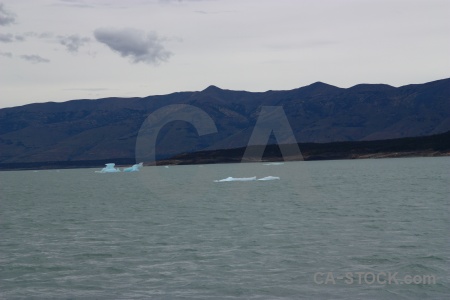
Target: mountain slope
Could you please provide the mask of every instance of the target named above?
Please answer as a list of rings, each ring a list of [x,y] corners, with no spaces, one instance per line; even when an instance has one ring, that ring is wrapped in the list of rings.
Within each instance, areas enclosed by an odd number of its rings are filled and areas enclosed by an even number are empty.
[[[216,123],[218,133],[199,137],[191,124],[181,121],[172,122],[163,128],[158,136],[157,147],[158,158],[169,157],[177,154],[205,149],[226,149],[246,146],[256,122],[261,105],[282,106],[298,142],[364,141],[429,135],[450,131],[450,78],[428,83],[403,86],[398,88],[380,84],[362,84],[345,89],[318,82],[305,87],[287,91],[269,91],[261,93],[225,90],[212,86],[198,92],[183,92],[166,95],[141,98],[111,98],[95,100],[75,100],[62,103],[52,103],[32,104],[19,107],[0,109],[0,162],[71,161],[134,157],[135,142],[140,127],[149,114],[160,108],[170,104],[188,104],[203,109]]]

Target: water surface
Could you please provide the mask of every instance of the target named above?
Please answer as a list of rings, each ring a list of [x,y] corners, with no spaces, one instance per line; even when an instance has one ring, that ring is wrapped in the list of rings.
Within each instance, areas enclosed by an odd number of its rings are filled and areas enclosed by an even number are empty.
[[[93,169],[0,172],[0,298],[139,299],[143,298],[164,299],[354,299],[447,299],[450,292],[449,201],[450,157],[304,162],[290,162],[282,165],[244,164],[162,167],[146,167],[138,173],[96,174]],[[432,284],[358,283],[356,272],[367,274],[398,273],[398,280],[407,275],[434,275],[437,281]],[[237,182],[213,182],[229,177],[278,176],[281,180]],[[341,279],[325,282],[328,275],[339,276],[352,271],[356,282],[350,284]]]

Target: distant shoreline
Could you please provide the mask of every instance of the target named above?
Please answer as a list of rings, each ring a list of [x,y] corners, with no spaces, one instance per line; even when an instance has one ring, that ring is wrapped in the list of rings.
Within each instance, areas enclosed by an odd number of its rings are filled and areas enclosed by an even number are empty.
[[[330,155],[330,157],[311,157],[303,154],[303,161],[314,161],[337,160],[371,159],[396,158],[421,157],[441,157],[450,156],[450,152],[428,151],[422,151],[420,152],[403,152],[381,153],[377,153],[360,155],[354,154],[350,156],[340,157],[336,155]],[[190,160],[171,159],[158,161],[157,166],[166,165],[194,165],[203,164],[236,163],[246,162],[250,163],[255,162],[280,162],[285,161],[279,157],[266,157],[260,161],[257,160],[253,161],[249,160],[245,162],[238,158],[226,157],[215,159],[203,158],[197,158]],[[288,161],[301,161],[301,159],[291,159]]]
[[[289,160],[303,160],[307,161],[330,160],[357,159],[395,158],[406,157],[433,157],[450,156],[450,131],[446,133],[428,136],[393,139],[386,140],[366,141],[337,142],[325,143],[298,143],[303,157],[293,157],[287,159]],[[135,158],[106,158],[100,160],[76,161],[19,162],[15,163],[0,163],[0,171],[25,170],[64,169],[89,168],[98,168],[103,167],[105,163],[115,162],[117,166],[130,166],[136,163]],[[167,159],[157,160],[157,165],[181,165],[227,163],[240,163],[246,148],[242,147],[240,148],[202,151],[180,154]],[[263,162],[276,162],[284,160],[277,144],[274,144],[266,146],[262,160]],[[261,161],[257,158],[250,160],[244,162]]]
[[[295,157],[289,158],[286,160],[302,160],[307,161],[330,160],[359,159],[395,158],[406,157],[433,157],[450,156],[450,131],[442,134],[420,137],[404,138],[384,140],[320,143],[298,143],[299,148],[302,153],[302,157]],[[202,151],[178,155],[166,160],[162,160],[158,162],[159,165],[170,164],[174,165],[197,164],[222,163],[237,163],[241,161],[246,148],[241,148],[218,150]],[[263,161],[271,162],[284,161],[279,148],[277,144],[273,145],[268,145],[265,149],[263,157]]]

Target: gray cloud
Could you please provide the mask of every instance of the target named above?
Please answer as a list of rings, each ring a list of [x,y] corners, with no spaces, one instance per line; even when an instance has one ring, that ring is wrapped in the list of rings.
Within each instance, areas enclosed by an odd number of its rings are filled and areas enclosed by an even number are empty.
[[[26,32],[22,35],[25,37],[30,38],[28,37],[33,37],[33,38],[38,36],[38,33],[32,32]]]
[[[129,57],[133,63],[137,63],[141,62],[151,64],[157,64],[168,60],[172,54],[172,53],[164,48],[163,43],[163,39],[158,36],[155,32],[146,33],[140,30],[129,28],[120,29],[106,28],[99,28],[94,31],[94,35],[97,41],[103,43],[113,50],[119,53],[123,57]]]
[[[48,39],[53,37],[53,33],[49,32],[43,32],[45,33],[40,33],[38,36],[38,38],[43,39]]]
[[[0,56],[9,57],[7,58],[12,58],[12,53],[10,52],[0,52]]]
[[[9,43],[14,41],[14,36],[11,34],[4,34],[0,33],[0,42],[7,43]]]
[[[15,35],[15,40],[20,41],[24,41],[25,40],[25,36],[21,35]]]
[[[0,33],[0,42],[6,43],[10,43],[16,41],[25,41],[26,37],[26,35],[14,35],[10,33],[4,34]]]
[[[91,38],[86,37],[82,37],[78,35],[74,34],[76,35],[64,36],[58,36],[58,37],[60,44],[64,45],[68,51],[73,53],[78,52],[79,47],[80,47],[89,42]]]
[[[61,5],[65,6],[83,8],[89,8],[93,7],[93,6],[86,3],[82,0],[60,0],[58,4],[57,2],[57,5]]]
[[[30,31],[23,34],[24,37],[30,37],[42,39],[49,39],[54,37],[53,33],[49,32],[47,32],[39,33]]]
[[[0,3],[0,26],[6,26],[14,23],[16,15],[12,12],[8,10],[5,8],[3,3]]]
[[[38,32],[26,32],[23,34],[18,34],[14,35],[10,33],[4,34],[0,33],[0,42],[7,43],[11,43],[15,41],[21,42],[27,40],[25,39],[34,38],[43,40],[47,40],[49,42],[57,42],[65,47],[67,51],[74,53],[78,52],[78,49],[91,41],[90,37],[83,37],[77,34],[69,35],[60,35],[56,36],[50,32],[36,33]]]
[[[21,55],[20,58],[22,58],[24,60],[29,61],[33,63],[47,63],[51,61],[49,60],[44,58],[38,55]]]
[[[144,4],[147,2],[145,1],[99,1],[79,0],[59,0],[51,5],[56,6],[60,6],[72,8],[79,8],[83,9],[90,8],[97,8],[101,7],[114,8],[122,9],[132,6],[136,4]]]

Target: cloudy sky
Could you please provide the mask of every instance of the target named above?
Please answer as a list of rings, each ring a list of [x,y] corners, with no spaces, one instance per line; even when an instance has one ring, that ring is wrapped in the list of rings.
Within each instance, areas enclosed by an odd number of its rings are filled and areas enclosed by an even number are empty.
[[[212,84],[225,89],[256,91],[292,89],[320,81],[341,87],[348,87],[360,83],[385,83],[396,86],[412,83],[421,83],[450,77],[450,1],[446,0],[126,0],[0,0],[0,108],[36,102],[63,101],[74,99],[91,99],[114,96],[123,97],[138,97],[184,91],[199,91]]]

